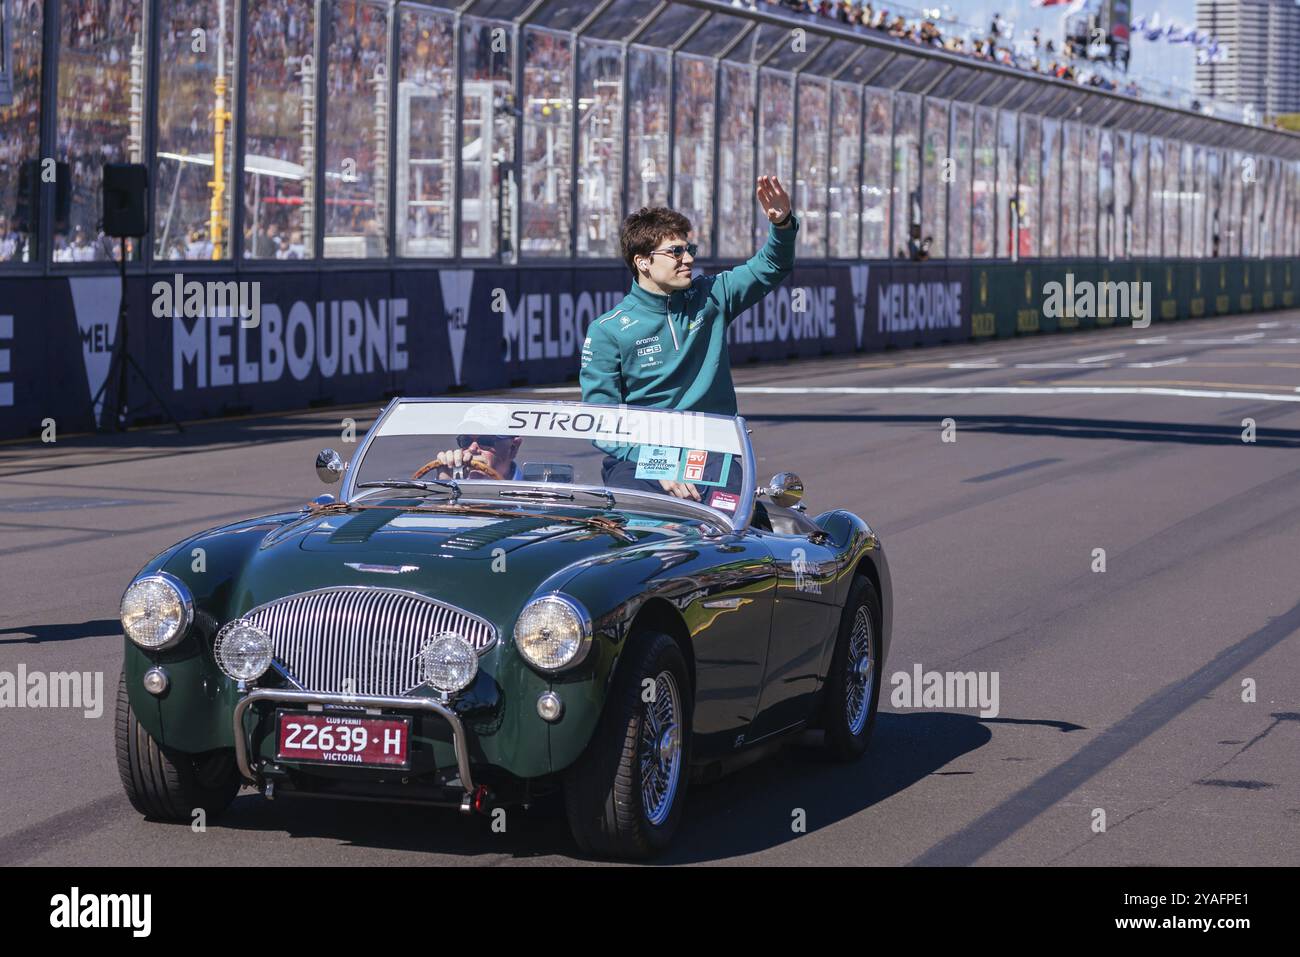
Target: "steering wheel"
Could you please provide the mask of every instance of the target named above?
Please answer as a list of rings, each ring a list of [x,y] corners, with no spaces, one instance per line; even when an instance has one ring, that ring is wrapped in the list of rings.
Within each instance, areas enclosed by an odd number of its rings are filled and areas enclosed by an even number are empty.
[[[412,475],[412,479],[419,479],[427,473],[437,468],[447,468],[453,470],[453,478],[463,478],[463,475],[455,475],[455,471],[471,470],[484,473],[489,479],[499,481],[503,478],[487,461],[481,458],[473,458],[467,465],[458,468],[449,466],[436,457],[424,465]]]

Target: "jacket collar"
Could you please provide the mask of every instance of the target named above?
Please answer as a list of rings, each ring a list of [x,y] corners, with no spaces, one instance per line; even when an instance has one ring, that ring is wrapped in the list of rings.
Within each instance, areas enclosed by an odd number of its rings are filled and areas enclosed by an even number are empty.
[[[671,302],[671,296],[652,292],[644,288],[634,280],[629,295],[639,304],[657,313],[668,313]]]

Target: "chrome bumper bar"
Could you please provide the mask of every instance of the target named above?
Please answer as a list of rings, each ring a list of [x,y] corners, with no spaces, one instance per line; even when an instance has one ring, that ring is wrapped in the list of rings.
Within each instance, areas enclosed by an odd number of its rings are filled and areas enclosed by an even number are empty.
[[[282,689],[258,689],[250,692],[236,704],[233,717],[235,754],[238,768],[243,778],[250,782],[256,782],[249,757],[247,737],[243,725],[243,717],[252,705],[266,701],[304,705],[315,704],[370,708],[385,708],[435,713],[448,722],[452,730],[452,739],[461,785],[466,793],[476,790],[470,772],[467,737],[459,716],[441,701],[429,698],[390,696],[355,696]]]

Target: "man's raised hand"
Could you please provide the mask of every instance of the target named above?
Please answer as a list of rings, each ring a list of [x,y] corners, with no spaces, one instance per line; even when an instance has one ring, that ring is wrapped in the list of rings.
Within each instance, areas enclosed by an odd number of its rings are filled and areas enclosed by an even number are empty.
[[[770,222],[776,223],[784,219],[791,210],[790,198],[775,176],[761,176],[757,178],[756,189],[756,197]]]

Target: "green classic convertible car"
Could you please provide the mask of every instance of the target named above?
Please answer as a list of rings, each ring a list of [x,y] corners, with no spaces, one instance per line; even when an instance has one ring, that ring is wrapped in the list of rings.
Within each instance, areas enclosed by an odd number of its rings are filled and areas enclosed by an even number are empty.
[[[788,472],[757,488],[750,434],[742,418],[568,402],[402,398],[387,405],[348,463],[327,449],[315,463],[322,480],[342,483],[338,500],[327,494],[297,511],[251,519],[197,534],[154,558],[133,578],[121,602],[126,655],[118,700],[117,759],[132,806],[150,818],[190,820],[196,808],[218,814],[247,783],[269,798],[295,794],[456,805],[469,814],[561,795],[573,835],[584,853],[644,857],[667,847],[681,819],[688,780],[727,768],[797,731],[819,728],[836,758],[854,760],[866,749],[875,718],[892,616],[890,573],[880,541],[863,519],[840,509],[807,516],[800,479]]]

